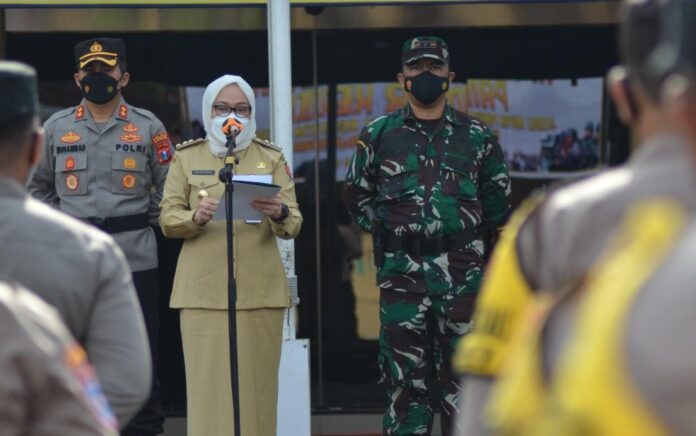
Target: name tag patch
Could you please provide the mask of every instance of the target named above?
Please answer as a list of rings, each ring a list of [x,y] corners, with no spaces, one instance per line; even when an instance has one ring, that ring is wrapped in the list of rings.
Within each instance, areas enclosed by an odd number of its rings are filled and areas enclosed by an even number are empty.
[[[215,171],[213,170],[192,170],[192,175],[215,175]]]

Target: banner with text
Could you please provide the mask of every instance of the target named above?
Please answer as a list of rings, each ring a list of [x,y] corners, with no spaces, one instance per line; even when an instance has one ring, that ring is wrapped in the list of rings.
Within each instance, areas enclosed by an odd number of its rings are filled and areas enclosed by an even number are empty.
[[[596,167],[600,159],[600,149],[603,85],[603,79],[524,81],[472,79],[465,84],[455,82],[448,94],[448,99],[455,108],[480,119],[490,127],[498,137],[512,171],[531,172],[575,171]],[[341,84],[337,89],[337,180],[343,180],[359,134],[363,126],[380,116],[397,110],[406,103],[405,91],[396,83],[372,83],[368,84]],[[328,88],[324,84],[315,91],[312,87],[297,87],[293,89],[294,165],[296,169],[316,158],[318,148],[320,157],[325,157],[327,140]],[[269,137],[270,101],[267,88],[256,89],[256,106],[257,136]],[[200,120],[200,105],[203,88],[188,88],[190,120]]]

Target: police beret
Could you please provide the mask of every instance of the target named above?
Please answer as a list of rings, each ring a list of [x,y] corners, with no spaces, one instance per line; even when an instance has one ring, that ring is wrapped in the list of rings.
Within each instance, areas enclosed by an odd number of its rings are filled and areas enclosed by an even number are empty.
[[[422,36],[408,39],[404,44],[402,50],[401,63],[404,64],[410,63],[422,58],[430,58],[445,63],[449,63],[449,53],[447,44],[443,39],[432,36]]]
[[[0,122],[4,123],[23,118],[38,115],[39,109],[37,80],[35,70],[31,67],[22,63],[11,61],[0,61]]]
[[[126,56],[125,43],[122,39],[114,38],[93,38],[78,43],[75,47],[75,58],[78,69],[82,69],[91,62],[96,61],[100,61],[111,67],[115,66],[120,62],[126,61]]]

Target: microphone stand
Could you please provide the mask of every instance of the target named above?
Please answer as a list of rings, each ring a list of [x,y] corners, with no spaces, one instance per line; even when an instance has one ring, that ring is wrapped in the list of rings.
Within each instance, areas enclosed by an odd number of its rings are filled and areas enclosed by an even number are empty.
[[[228,318],[229,340],[229,353],[234,423],[234,436],[241,436],[239,392],[238,347],[237,342],[237,320],[236,313],[237,291],[236,280],[234,270],[234,241],[233,218],[233,198],[234,190],[233,179],[235,166],[240,161],[234,152],[236,145],[235,136],[230,135],[226,143],[228,150],[224,162],[224,166],[219,173],[219,178],[225,185],[226,219],[227,253],[228,279]]]

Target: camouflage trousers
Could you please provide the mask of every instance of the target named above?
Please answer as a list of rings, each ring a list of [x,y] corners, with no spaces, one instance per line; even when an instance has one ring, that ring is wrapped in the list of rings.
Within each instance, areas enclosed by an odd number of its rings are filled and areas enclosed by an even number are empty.
[[[452,372],[451,361],[456,343],[469,329],[469,306],[471,296],[439,295],[429,295],[381,289],[380,316],[381,324],[379,362],[382,375],[381,381],[386,385],[389,404],[383,419],[383,435],[430,435],[433,419],[433,404],[439,402],[441,411],[441,424],[444,436],[450,435],[460,393],[458,381]],[[467,299],[469,304],[462,304],[462,299]],[[434,386],[428,386],[430,380],[434,380]]]

